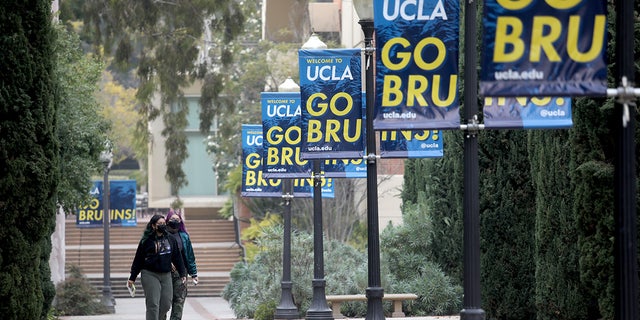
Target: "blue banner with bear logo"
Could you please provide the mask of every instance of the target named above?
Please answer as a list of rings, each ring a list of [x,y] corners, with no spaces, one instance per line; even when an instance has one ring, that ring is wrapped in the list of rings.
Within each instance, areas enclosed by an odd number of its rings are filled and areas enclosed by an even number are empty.
[[[282,197],[282,179],[268,179],[263,176],[263,165],[262,161],[263,153],[263,134],[261,125],[247,124],[242,124],[242,149],[243,153],[242,162],[243,166],[242,179],[241,196],[246,197]],[[310,177],[293,179],[293,192],[295,197],[312,197],[313,193],[313,181]],[[334,192],[332,179],[323,179],[322,184],[322,196],[326,198],[334,198]]]
[[[374,0],[374,17],[376,52],[376,90],[374,126],[375,130],[412,129],[458,129],[460,124],[458,90],[459,20],[460,2],[456,0]]]
[[[607,36],[606,1],[596,0],[485,0],[484,5],[483,23],[484,29],[481,64],[480,85],[480,94],[486,96],[605,96],[607,87],[607,71],[606,52]]]
[[[110,226],[137,226],[136,207],[136,180],[111,180],[109,183],[109,196]],[[93,186],[90,192],[92,197],[89,204],[76,210],[76,225],[79,227],[103,227],[104,185],[103,181],[93,181]]]
[[[571,99],[567,97],[486,97],[483,109],[485,128],[488,129],[563,129],[572,127]]]
[[[300,81],[301,93],[301,121],[302,133],[304,137],[302,145],[302,159],[345,159],[362,158],[364,150],[364,140],[361,101],[362,84],[361,61],[361,49],[316,49],[312,50],[299,50]]]

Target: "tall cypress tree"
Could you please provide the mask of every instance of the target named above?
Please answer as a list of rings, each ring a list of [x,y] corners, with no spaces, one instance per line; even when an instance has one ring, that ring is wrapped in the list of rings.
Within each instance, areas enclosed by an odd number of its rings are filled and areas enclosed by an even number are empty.
[[[579,266],[581,281],[593,299],[592,304],[597,305],[598,313],[602,315],[604,319],[613,319],[614,303],[614,266],[613,237],[614,233],[613,154],[613,143],[609,120],[612,115],[612,101],[606,102],[602,99],[578,99],[573,109],[574,127],[571,131],[570,139],[572,143],[571,176],[575,186],[573,202],[578,231]]]
[[[615,302],[614,259],[614,216],[615,212],[614,185],[614,138],[613,128],[619,125],[613,117],[615,105],[613,99],[584,99],[576,99],[573,111],[574,127],[571,131],[572,155],[571,161],[572,171],[572,179],[575,185],[574,211],[579,232],[578,242],[580,253],[580,274],[583,285],[593,298],[592,304],[602,319],[613,319]],[[615,28],[615,10],[613,4],[609,4],[609,42],[607,46],[607,55],[610,61],[616,61]],[[640,56],[640,24],[636,24],[634,33],[636,38],[634,51],[637,62]],[[617,87],[619,80],[609,77],[609,87]],[[611,64],[608,71],[611,76],[615,75],[615,65]],[[640,141],[640,129],[636,125],[636,141]],[[634,11],[639,12],[640,4],[636,2]],[[636,68],[636,86],[640,76]],[[640,162],[640,157],[636,155],[636,163]],[[636,123],[640,119],[636,112]]]
[[[527,150],[527,132],[523,130],[483,131],[479,140],[480,152],[480,169],[481,265],[482,301],[488,319],[511,319],[518,320],[535,319],[534,296],[534,246],[535,200],[530,173],[530,167]]]
[[[573,193],[569,167],[571,146],[568,132],[543,130],[530,132],[528,141],[530,153],[532,176],[536,192],[535,258],[536,262],[536,284],[535,299],[538,319],[593,319],[594,314],[590,303],[591,299],[581,284],[578,266],[579,260],[579,250],[577,242],[579,234],[573,208]]]
[[[24,1],[0,3],[0,60],[0,135],[0,210],[4,227],[0,229],[0,281],[0,313],[3,319],[39,319],[46,313],[41,271],[45,269],[42,264],[48,261],[48,254],[41,244],[51,235],[55,218],[55,199],[58,177],[58,144],[55,133],[56,111],[54,103],[54,82],[52,78],[53,62],[53,35],[51,23],[51,0],[28,0]]]

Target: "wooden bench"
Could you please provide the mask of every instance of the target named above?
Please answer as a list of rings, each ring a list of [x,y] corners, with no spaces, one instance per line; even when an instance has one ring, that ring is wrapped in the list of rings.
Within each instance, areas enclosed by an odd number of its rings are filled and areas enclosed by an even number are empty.
[[[367,301],[366,295],[362,294],[356,294],[354,295],[327,295],[326,300],[331,303],[332,314],[335,319],[344,318],[346,317],[341,314],[341,305],[343,302],[354,301]],[[406,317],[402,309],[402,302],[406,300],[415,300],[418,296],[414,294],[384,294],[383,300],[389,300],[393,301],[393,310],[392,317]]]

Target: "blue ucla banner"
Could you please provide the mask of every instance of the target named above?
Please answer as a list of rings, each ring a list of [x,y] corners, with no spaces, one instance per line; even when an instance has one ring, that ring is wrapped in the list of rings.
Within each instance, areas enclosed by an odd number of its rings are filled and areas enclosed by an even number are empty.
[[[442,136],[439,130],[384,130],[380,132],[380,144],[381,158],[422,158],[443,157],[443,141]]]
[[[458,129],[460,124],[458,93],[459,4],[459,0],[426,0],[422,1],[410,0],[374,0],[374,17],[376,41],[376,96],[374,126],[375,130],[416,129]]]
[[[110,226],[137,226],[136,209],[136,180],[113,180],[109,182],[109,198]],[[91,200],[89,204],[81,208],[76,211],[76,225],[79,227],[103,227],[103,222],[104,186],[102,181],[95,181],[91,191]]]
[[[311,169],[311,161],[301,159],[301,146],[302,148],[300,92],[261,92],[262,110],[262,128],[264,137],[263,141],[264,155],[263,175],[267,178],[305,178],[310,177]]]
[[[592,0],[523,0],[517,1],[495,0],[485,0],[483,22],[484,30],[480,83],[480,94],[488,96],[606,96],[607,80],[606,44],[607,40],[606,1]]]
[[[502,97],[498,98],[494,97],[486,97],[483,110],[485,127],[487,129],[556,129],[570,128],[573,125],[571,113],[571,99],[567,97]]]
[[[242,145],[243,155],[242,159],[243,163],[242,182],[241,196],[248,197],[282,197],[282,179],[266,179],[263,175],[262,169],[263,141],[262,125],[242,124]],[[293,184],[293,192],[295,197],[312,197],[312,193],[313,180],[309,178],[305,179],[294,179]],[[328,198],[334,197],[333,185],[331,179],[323,179],[322,184],[322,193],[323,197]]]
[[[366,163],[362,157],[357,159],[326,159],[321,163],[323,175],[328,178],[366,178],[367,174],[366,169]]]
[[[439,130],[380,130],[378,135],[380,144],[380,158],[420,158],[443,157],[443,144],[441,135]],[[366,107],[364,101],[363,104],[363,119],[366,119]],[[366,163],[363,162],[363,171],[366,171]],[[365,100],[365,94],[363,91],[363,101]]]
[[[302,159],[339,159],[358,158],[363,156],[364,142],[361,102],[362,83],[361,70],[361,49],[329,49],[327,50],[299,50],[300,79],[302,112],[301,117],[302,134],[305,138],[302,143]]]

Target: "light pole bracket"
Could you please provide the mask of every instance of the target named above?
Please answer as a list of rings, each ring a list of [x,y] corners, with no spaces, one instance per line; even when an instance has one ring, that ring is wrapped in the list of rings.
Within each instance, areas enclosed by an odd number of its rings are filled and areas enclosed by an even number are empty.
[[[361,48],[362,53],[363,52],[365,53],[363,54],[370,56],[368,55],[373,55],[373,54],[376,50],[376,48],[372,46],[367,46],[363,48]]]
[[[465,124],[461,124],[460,126],[460,130],[462,130],[466,131],[466,136],[469,137],[473,136],[475,137],[480,130],[484,130],[485,129],[485,125],[479,123],[477,114],[476,116],[475,114],[472,119],[467,122],[469,123]]]
[[[286,205],[289,205],[294,198],[294,195],[290,193],[285,193],[287,194],[282,194],[281,197],[284,201],[285,206]]]
[[[375,164],[376,160],[382,159],[381,158],[381,156],[373,153],[368,153],[368,154],[363,156],[362,159],[368,162],[374,162]]]
[[[631,86],[626,76],[622,76],[620,87],[616,88],[607,88],[607,97],[617,97],[617,102],[623,106],[622,122],[624,127],[626,128],[628,123],[630,120],[629,106],[636,108],[635,100],[640,96],[640,88],[636,88]]]
[[[325,176],[323,172],[321,172],[317,174],[315,172],[311,172],[311,179],[318,179],[320,180],[324,178]]]

